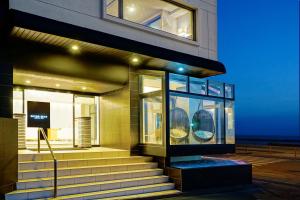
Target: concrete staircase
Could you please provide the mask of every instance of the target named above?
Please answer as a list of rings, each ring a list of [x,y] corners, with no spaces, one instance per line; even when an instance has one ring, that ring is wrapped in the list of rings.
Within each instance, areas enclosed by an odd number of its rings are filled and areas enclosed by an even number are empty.
[[[163,170],[156,167],[158,163],[152,162],[152,157],[130,156],[129,151],[117,150],[108,150],[99,152],[83,151],[70,151],[55,153],[58,160],[58,199],[124,199],[150,197],[168,195],[173,195],[180,192],[174,189],[174,184],[169,182],[168,176],[163,175]],[[53,161],[49,153],[28,153],[24,154],[19,154],[19,170],[18,175],[17,190],[5,195],[6,200],[30,199],[51,199],[53,196]]]

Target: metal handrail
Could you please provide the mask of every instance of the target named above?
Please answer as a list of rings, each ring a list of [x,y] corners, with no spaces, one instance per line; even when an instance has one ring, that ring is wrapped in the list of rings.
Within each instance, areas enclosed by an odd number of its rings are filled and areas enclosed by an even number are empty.
[[[39,128],[38,131],[38,151],[40,154],[40,133],[42,134],[47,144],[53,159],[54,163],[54,198],[58,197],[57,196],[57,160],[54,154],[50,144],[46,135],[43,128]]]

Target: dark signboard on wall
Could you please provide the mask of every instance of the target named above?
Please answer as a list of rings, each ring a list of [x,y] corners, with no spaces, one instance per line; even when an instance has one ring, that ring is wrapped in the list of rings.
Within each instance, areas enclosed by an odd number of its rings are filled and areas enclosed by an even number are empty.
[[[27,101],[27,114],[28,112],[27,119],[27,126],[30,127],[37,127],[42,128],[46,131],[49,127],[50,129],[50,103],[44,102]]]

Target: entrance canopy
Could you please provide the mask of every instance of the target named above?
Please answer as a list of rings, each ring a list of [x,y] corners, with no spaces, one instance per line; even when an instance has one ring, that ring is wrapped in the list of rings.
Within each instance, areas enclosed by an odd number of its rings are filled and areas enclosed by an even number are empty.
[[[139,69],[144,69],[168,71],[174,73],[179,73],[178,68],[184,68],[183,74],[201,78],[226,73],[224,65],[219,62],[163,48],[92,30],[22,12],[14,10],[10,10],[12,18],[9,27],[9,33],[6,48],[1,49],[0,60],[6,60],[14,65],[14,84],[21,84],[28,78],[32,77],[38,79],[38,82],[45,84],[50,77],[56,80],[56,82],[67,82],[63,85],[70,85],[65,90],[78,90],[84,86],[74,84],[84,82],[84,85],[89,85],[89,92],[102,93],[118,89],[128,83],[129,65]]]

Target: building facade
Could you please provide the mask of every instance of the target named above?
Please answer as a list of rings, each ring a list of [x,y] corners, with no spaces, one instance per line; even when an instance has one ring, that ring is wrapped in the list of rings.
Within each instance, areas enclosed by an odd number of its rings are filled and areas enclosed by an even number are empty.
[[[13,135],[3,130],[2,137],[9,135],[13,140],[12,144],[6,142],[6,148],[15,150],[2,154],[12,158],[9,174],[17,173],[17,149],[35,150],[39,140],[46,140],[38,133],[41,127],[44,131],[53,149],[73,149],[105,147],[127,150],[133,155],[146,155],[155,157],[162,168],[170,166],[172,162],[192,156],[210,154],[234,152],[234,85],[211,81],[207,77],[226,73],[225,67],[217,58],[217,0],[154,0],[150,1],[132,0],[92,0],[88,1],[78,0],[10,0],[1,2],[1,44],[0,51],[1,97],[0,120],[17,119],[9,121],[11,129],[18,133]],[[9,177],[1,185],[13,184],[17,181]]]

